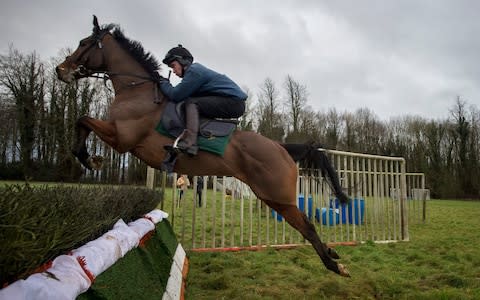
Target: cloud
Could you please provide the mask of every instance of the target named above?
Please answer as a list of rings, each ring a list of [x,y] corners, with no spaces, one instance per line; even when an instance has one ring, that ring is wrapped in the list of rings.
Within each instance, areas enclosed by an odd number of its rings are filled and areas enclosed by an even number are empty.
[[[316,110],[335,108],[340,111],[352,111],[366,106],[382,118],[408,114],[437,118],[446,117],[458,94],[472,103],[480,103],[480,61],[477,57],[480,52],[480,23],[477,16],[480,4],[473,1],[382,1],[378,0],[358,1],[319,1],[315,0],[297,1],[222,1],[218,0],[198,1],[95,1],[71,2],[47,0],[43,1],[7,1],[0,12],[0,51],[5,54],[11,42],[19,50],[29,52],[35,50],[45,59],[57,55],[60,48],[75,47],[80,39],[91,33],[92,14],[96,14],[102,23],[118,23],[128,37],[139,41],[160,60],[168,49],[180,43],[189,49],[198,61],[218,71],[226,74],[256,95],[259,87],[266,77],[272,78],[280,90],[287,75],[307,86],[309,94],[308,104]]]

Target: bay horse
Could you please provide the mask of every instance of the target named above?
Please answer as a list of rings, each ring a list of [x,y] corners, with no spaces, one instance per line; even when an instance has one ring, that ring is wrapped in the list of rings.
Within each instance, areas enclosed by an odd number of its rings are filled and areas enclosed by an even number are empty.
[[[99,26],[97,18],[93,18],[93,33],[80,41],[78,48],[56,67],[58,78],[67,83],[71,83],[81,78],[92,77],[96,74],[102,74],[111,80],[115,94],[114,100],[109,108],[109,115],[107,121],[84,116],[76,121],[75,136],[72,152],[79,160],[84,167],[98,169],[101,165],[101,158],[88,153],[85,140],[92,131],[107,144],[120,153],[129,152],[153,168],[160,169],[167,153],[164,149],[165,145],[172,144],[172,139],[159,133],[155,130],[168,100],[160,91],[157,84],[159,65],[156,59],[137,42],[126,38],[120,28],[113,24]],[[284,217],[288,223],[301,233],[303,237],[311,243],[327,269],[343,276],[350,276],[345,266],[333,260],[339,258],[337,253],[322,242],[315,229],[304,213],[297,208],[296,203],[297,161],[301,161],[310,167],[321,168],[324,177],[328,179],[338,199],[343,202],[348,201],[348,197],[342,192],[337,175],[324,153],[317,151],[315,144],[281,144],[254,132],[235,130],[222,156],[201,151],[194,157],[179,153],[174,169],[178,174],[201,175],[233,176],[248,184],[257,197]]]

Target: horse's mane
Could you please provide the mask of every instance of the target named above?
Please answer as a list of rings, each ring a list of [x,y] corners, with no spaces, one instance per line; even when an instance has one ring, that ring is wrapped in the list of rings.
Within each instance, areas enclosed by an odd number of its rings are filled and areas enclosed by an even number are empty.
[[[118,25],[114,24],[109,24],[102,26],[102,30],[110,31],[115,40],[120,44],[122,48],[130,53],[144,68],[155,79],[158,75],[157,71],[160,69],[160,65],[155,57],[151,53],[146,51],[143,47],[140,42],[132,40],[126,37],[123,33],[122,29]]]

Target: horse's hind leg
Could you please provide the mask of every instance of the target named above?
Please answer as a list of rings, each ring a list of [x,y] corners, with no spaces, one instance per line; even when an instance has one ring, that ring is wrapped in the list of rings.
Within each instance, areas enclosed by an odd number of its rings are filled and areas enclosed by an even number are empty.
[[[92,131],[110,146],[115,147],[116,143],[116,131],[114,126],[112,123],[84,116],[77,120],[75,128],[75,139],[72,152],[87,169],[93,169],[91,168],[99,169],[103,159],[99,157],[91,157],[87,150],[86,144],[86,140],[88,136]]]
[[[334,259],[340,259],[340,257],[336,251],[332,248],[328,247],[325,243],[321,242],[325,250],[330,257]],[[310,227],[311,225],[314,232],[315,230],[315,234],[317,234],[315,229],[308,219],[307,221],[306,218],[306,217],[304,213],[303,213],[299,210],[305,220],[305,221]],[[278,212],[280,210],[276,209],[281,205],[274,203],[268,202],[269,206],[274,207],[278,207],[274,209]],[[280,213],[282,216],[284,215]]]
[[[320,257],[326,268],[340,275],[349,277],[350,276],[346,268],[341,264],[337,264],[332,258],[336,253],[334,255],[330,256],[328,249],[325,244],[322,243],[314,227],[310,222],[304,213],[302,213],[295,205],[280,204],[269,201],[264,201],[270,206],[283,216],[289,224],[300,232],[304,238],[310,242]]]

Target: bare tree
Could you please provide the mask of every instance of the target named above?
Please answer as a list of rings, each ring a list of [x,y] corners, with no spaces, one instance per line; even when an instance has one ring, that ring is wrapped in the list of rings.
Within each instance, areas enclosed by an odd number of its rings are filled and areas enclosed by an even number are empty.
[[[462,193],[464,197],[478,196],[478,177],[474,177],[478,174],[478,156],[476,152],[479,149],[474,149],[475,143],[475,138],[473,135],[472,125],[469,119],[465,101],[458,96],[454,105],[450,112],[453,119],[453,127],[450,133],[451,133],[455,147],[456,161],[457,162],[456,171],[457,177],[460,183]],[[470,120],[475,123],[475,114],[472,114],[472,118]]]
[[[0,84],[4,87],[15,102],[18,125],[20,132],[20,147],[21,159],[23,166],[23,171],[25,176],[30,176],[32,171],[32,158],[35,139],[35,127],[38,115],[37,113],[38,103],[43,101],[44,90],[43,92],[44,80],[43,65],[35,52],[27,55],[22,54],[11,46],[9,50],[9,55],[0,55]]]
[[[279,95],[274,83],[270,78],[266,78],[263,84],[260,88],[259,101],[259,111],[258,132],[265,136],[270,138],[274,140],[281,141],[284,135],[284,129],[281,114],[279,110]]]
[[[299,133],[300,121],[301,114],[306,104],[308,95],[306,86],[301,84],[293,79],[291,75],[287,75],[284,85],[286,93],[286,99],[285,103],[287,108],[287,113],[289,117],[292,130],[292,133],[295,134]]]
[[[376,114],[372,110],[365,108],[360,108],[354,112],[356,118],[357,128],[358,144],[361,145],[358,149],[359,151],[368,153],[377,154],[381,154],[380,147],[382,140],[386,137],[385,126],[378,118]]]
[[[252,117],[253,110],[251,106],[252,101],[252,97],[250,89],[247,88],[249,87],[243,87],[243,89],[247,95],[247,98],[245,102],[245,112],[241,118],[240,116],[240,121],[239,126],[241,130],[252,130],[253,128],[253,115]]]
[[[326,115],[326,146],[333,149],[337,149],[338,144],[339,146],[339,141],[342,134],[342,122],[341,115],[336,111],[337,110],[333,108],[329,109]]]
[[[321,129],[319,125],[319,118],[317,114],[311,107],[307,106],[302,110],[302,114],[300,116],[300,123],[298,139],[296,140],[289,140],[289,137],[287,137],[287,142],[301,142],[314,141],[321,142],[320,138],[321,134]]]
[[[16,130],[16,118],[14,101],[5,94],[0,94],[0,122],[3,126],[0,126],[0,164],[5,166],[7,163],[11,162],[14,158],[16,147],[15,148],[16,142],[15,134]]]
[[[426,148],[426,155],[427,165],[425,169],[426,175],[432,190],[432,196],[437,198],[445,194],[445,189],[448,185],[448,178],[450,173],[447,169],[447,164],[445,158],[445,148],[446,132],[447,126],[446,122],[437,122],[432,120],[426,124],[425,130]]]

